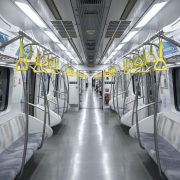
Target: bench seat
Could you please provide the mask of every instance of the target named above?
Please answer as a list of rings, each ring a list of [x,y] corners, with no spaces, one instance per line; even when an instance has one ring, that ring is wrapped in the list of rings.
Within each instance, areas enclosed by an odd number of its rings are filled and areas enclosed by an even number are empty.
[[[0,124],[0,180],[12,180],[17,176],[21,169],[22,160],[24,148],[25,130],[26,121],[25,120],[25,116],[22,112],[4,122]],[[26,157],[26,162],[31,158],[34,153],[40,146],[42,138],[42,124],[40,120],[40,122],[36,119],[31,116],[29,116],[29,126],[28,143]],[[51,129],[46,129],[48,130],[46,131],[50,133],[51,136]],[[48,137],[48,134],[46,132],[45,137]],[[38,127],[38,122],[39,124],[39,130]],[[36,125],[37,126],[32,126],[32,125]],[[36,127],[37,129],[34,128]]]
[[[174,120],[168,117],[163,113],[159,113],[157,117],[157,126],[158,140],[159,154],[162,172],[166,175],[169,180],[179,180],[180,178],[180,122]],[[154,161],[157,163],[154,138],[154,133],[143,132],[143,127],[140,121],[140,138],[142,145]],[[146,118],[146,121],[150,122],[151,120],[153,123],[153,116]],[[145,124],[145,120],[144,122],[142,121],[143,124]],[[137,132],[136,135],[137,137]]]

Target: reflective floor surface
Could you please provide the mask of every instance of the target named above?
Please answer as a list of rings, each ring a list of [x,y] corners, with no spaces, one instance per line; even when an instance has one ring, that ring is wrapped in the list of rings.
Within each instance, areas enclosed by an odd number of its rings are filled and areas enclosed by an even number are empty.
[[[121,126],[117,120],[117,116],[109,110],[96,109],[90,108],[86,108],[76,112],[69,112],[64,116],[64,120],[61,126],[56,127],[54,130],[54,135],[46,141],[42,149],[37,151],[26,167],[24,174],[21,180],[76,180],[162,180],[158,175],[157,166],[150,158],[145,151],[140,149],[136,140],[132,139],[128,134],[128,128]],[[99,101],[98,96],[91,93],[94,91],[87,91],[85,97],[85,106],[87,106],[90,100],[92,105],[93,102],[95,108]]]
[[[96,108],[97,109],[101,109],[102,107],[102,98],[99,93],[96,92],[94,88],[92,90],[91,85],[87,90],[82,93],[80,97],[80,108],[86,109],[84,108],[92,109]]]

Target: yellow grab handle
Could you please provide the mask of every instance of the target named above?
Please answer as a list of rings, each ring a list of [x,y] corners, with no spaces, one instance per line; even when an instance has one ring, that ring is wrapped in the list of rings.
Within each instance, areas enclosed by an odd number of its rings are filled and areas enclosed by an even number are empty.
[[[28,69],[28,63],[27,59],[24,59],[24,48],[23,39],[20,39],[19,55],[19,58],[16,64],[16,70],[19,71],[27,71]]]
[[[34,69],[33,67],[33,72],[36,73],[43,73],[44,72],[43,69],[42,65],[41,54],[39,50],[37,50],[37,54],[35,60],[36,58]]]
[[[143,67],[144,65],[142,58],[141,58],[139,54],[137,58],[135,58],[134,62],[134,66],[137,67]]]
[[[39,50],[37,50],[37,54],[35,59],[35,63],[39,64],[41,61],[41,54]]]
[[[60,69],[58,70],[57,68],[55,71],[54,69],[54,74],[58,75],[59,73],[60,75]]]
[[[143,64],[146,65],[148,61],[145,48],[143,50],[143,58],[142,61],[143,59]]]
[[[150,71],[150,68],[146,65],[144,66],[145,70],[140,69],[142,70],[140,72],[144,74],[147,73],[151,72]]]
[[[48,57],[43,54],[41,59],[42,63],[43,66],[46,67],[48,66]]]
[[[159,40],[159,57],[156,61],[154,65],[154,71],[167,71],[168,70],[166,61],[164,60],[163,55],[163,45],[161,37]]]
[[[153,47],[151,44],[150,48],[150,52],[147,56],[147,63],[154,63],[158,60],[157,59],[153,51]]]
[[[154,67],[154,71],[167,71],[168,70],[167,65],[164,59],[162,58],[160,58],[155,62]]]
[[[36,63],[33,69],[33,72],[36,73],[43,73],[44,71],[42,69],[42,64],[40,63]]]
[[[28,69],[28,62],[24,59],[19,58],[19,59],[16,64],[16,71],[27,71]]]
[[[32,58],[33,54],[33,50],[32,45],[30,45],[30,49],[28,55],[27,53],[26,57],[27,62],[29,58]]]

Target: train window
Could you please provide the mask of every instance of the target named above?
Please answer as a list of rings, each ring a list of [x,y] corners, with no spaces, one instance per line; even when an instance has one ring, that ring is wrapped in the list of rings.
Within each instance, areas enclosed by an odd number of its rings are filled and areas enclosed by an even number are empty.
[[[135,78],[133,74],[132,78],[132,82],[133,92],[135,95]]]
[[[134,95],[136,92],[136,88],[138,81],[138,75],[133,75],[132,78],[133,91]],[[138,96],[141,96],[141,88],[139,88],[138,91]]]
[[[0,110],[1,112],[5,110],[7,108],[8,102],[9,86],[9,82],[10,72],[9,68],[0,67]]]
[[[56,75],[55,80],[55,91],[59,91],[58,90],[59,82],[59,75]],[[54,97],[56,97],[57,93],[55,92],[54,93]]]
[[[45,74],[44,77],[44,81],[46,92],[47,95],[49,92],[49,83],[50,79],[49,75]],[[44,96],[43,88],[42,79],[41,80],[41,90],[40,95],[43,96]]]
[[[153,73],[147,73],[146,76],[146,85],[147,99],[148,103],[150,103],[154,101],[153,87],[155,82],[156,82],[156,73],[155,72]]]
[[[180,88],[180,68],[174,68],[173,73],[173,77],[174,91],[174,96],[175,106],[178,111],[180,111],[180,90],[179,92]]]
[[[31,68],[28,72],[29,80],[28,78],[29,84],[29,102],[34,104],[35,89],[36,75]]]
[[[27,81],[29,82],[29,102],[33,104],[34,104],[35,92],[36,79],[36,75],[31,68],[30,70],[29,68],[28,73],[28,77]],[[34,108],[33,106],[29,106],[29,114],[33,116],[34,116]]]

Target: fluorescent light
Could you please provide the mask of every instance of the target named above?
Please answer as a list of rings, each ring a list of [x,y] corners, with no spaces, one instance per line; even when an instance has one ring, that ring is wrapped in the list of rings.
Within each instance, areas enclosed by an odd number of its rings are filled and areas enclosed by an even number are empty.
[[[65,52],[68,56],[72,56],[70,52],[69,51],[65,51]]]
[[[72,61],[77,64],[78,64],[78,63],[75,58],[71,59],[71,61]]]
[[[65,46],[62,44],[58,43],[58,46],[64,51],[66,51],[67,50]]]
[[[121,49],[124,45],[125,44],[119,44],[115,50],[117,51]]]
[[[113,56],[111,55],[105,60],[104,64],[105,64],[109,61],[110,61]]]
[[[118,51],[114,51],[110,54],[113,56],[116,55]]]
[[[166,26],[163,28],[163,32],[169,32],[174,31],[180,29],[180,16],[179,18],[174,21],[174,22],[167,26]]]
[[[128,35],[124,38],[122,42],[125,43],[132,39],[137,33],[139,31],[130,31],[132,32],[128,33]]]
[[[42,28],[47,28],[46,24],[44,22],[39,16],[28,4],[16,1],[15,2],[15,3],[28,17],[37,25]]]
[[[75,58],[71,55],[68,56],[72,59],[73,59]]]
[[[108,58],[109,59],[111,59],[113,57],[112,53]]]
[[[103,63],[105,64],[110,60],[108,59]]]
[[[77,64],[78,62],[76,60],[69,51],[65,51],[65,52],[69,57],[70,58]]]
[[[73,60],[77,65],[78,63],[74,58]]]
[[[43,31],[50,37],[48,38],[52,38],[50,39],[57,43],[59,43],[59,39],[57,38],[53,32],[49,31]]]
[[[138,23],[136,27],[136,28],[140,28],[146,25],[159,11],[166,5],[167,1],[159,3],[153,5],[151,8],[145,15]]]

